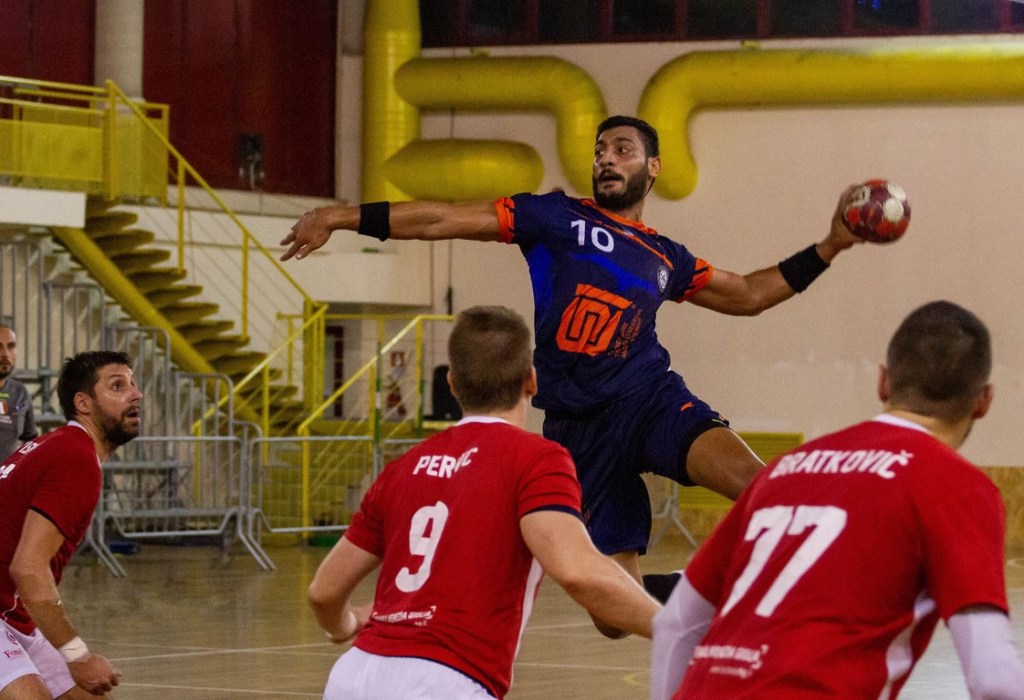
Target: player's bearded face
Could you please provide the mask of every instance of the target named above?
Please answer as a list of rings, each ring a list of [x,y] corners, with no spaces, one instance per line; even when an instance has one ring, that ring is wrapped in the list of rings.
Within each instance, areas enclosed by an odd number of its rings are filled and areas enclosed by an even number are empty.
[[[643,167],[632,173],[624,175],[610,171],[602,171],[592,176],[592,187],[594,200],[600,207],[614,211],[629,208],[643,200],[648,190],[648,173],[646,163]],[[619,180],[622,185],[611,189],[599,187],[600,183]]]
[[[117,413],[102,411],[99,422],[104,438],[111,446],[116,447],[127,443],[137,437],[140,431],[140,406],[133,405]]]
[[[135,386],[130,369],[117,365],[109,365],[100,369],[100,378],[90,395],[93,400],[93,412],[95,423],[100,430],[105,441],[115,448],[128,442],[138,436],[140,431],[142,394]]]

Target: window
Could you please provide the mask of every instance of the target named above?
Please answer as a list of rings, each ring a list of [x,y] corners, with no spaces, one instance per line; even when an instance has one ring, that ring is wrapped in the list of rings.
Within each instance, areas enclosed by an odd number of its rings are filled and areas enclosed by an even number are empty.
[[[424,47],[454,46],[667,41],[785,37],[816,37],[927,34],[1013,33],[1024,31],[1024,0],[419,0]]]

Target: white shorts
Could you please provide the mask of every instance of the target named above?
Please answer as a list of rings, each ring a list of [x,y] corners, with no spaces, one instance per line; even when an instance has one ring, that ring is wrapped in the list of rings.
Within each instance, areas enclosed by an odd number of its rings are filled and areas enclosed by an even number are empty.
[[[331,671],[324,694],[324,700],[434,700],[441,698],[448,700],[494,700],[494,696],[469,677],[445,665],[419,658],[382,656],[368,653],[354,647],[339,658]]]
[[[0,620],[0,690],[18,678],[28,675],[40,675],[53,697],[58,697],[68,692],[75,686],[75,682],[62,655],[43,636],[38,629],[27,635],[21,633]]]

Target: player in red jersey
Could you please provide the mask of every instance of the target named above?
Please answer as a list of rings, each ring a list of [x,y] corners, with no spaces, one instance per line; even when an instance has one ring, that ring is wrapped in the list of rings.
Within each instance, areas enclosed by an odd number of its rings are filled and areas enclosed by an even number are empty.
[[[992,403],[990,336],[976,315],[950,302],[938,301],[920,307],[905,319],[891,340],[877,389],[885,411],[875,418],[808,443],[772,462],[754,481],[684,571],[684,577],[655,621],[651,699],[678,698],[895,698],[926,647],[939,618],[947,622],[973,698],[1024,699],[1024,667],[1013,645],[1005,589],[1005,508],[992,481],[956,452]]]
[[[669,354],[656,338],[655,323],[658,310],[665,301],[688,302],[727,315],[755,315],[804,291],[840,252],[862,241],[846,229],[837,206],[824,239],[779,263],[744,275],[713,267],[681,245],[642,223],[645,198],[661,169],[657,131],[640,119],[615,115],[598,126],[593,161],[593,199],[577,199],[558,192],[543,195],[521,194],[491,202],[452,204],[433,202],[366,203],[358,207],[320,207],[302,215],[282,244],[290,246],[281,259],[301,258],[325,244],[335,229],[347,229],[382,239],[499,241],[517,245],[527,261],[534,295],[536,352],[539,392],[533,404],[545,411],[544,435],[568,448],[578,469],[588,530],[596,546],[640,580],[639,555],[646,552],[652,524],[651,503],[641,473],[652,472],[686,485],[698,484],[734,499],[764,465],[712,407],[692,394],[670,364]],[[667,598],[666,581],[646,580],[653,594]]]
[[[0,465],[0,700],[77,699],[104,695],[118,684],[120,674],[104,656],[90,652],[68,617],[57,588],[66,564],[86,535],[102,489],[101,463],[118,447],[139,435],[141,394],[134,382],[131,359],[122,352],[90,351],[66,360],[56,387],[60,406],[69,423],[20,447]]]
[[[385,468],[365,497],[347,532],[321,564],[308,591],[317,619],[333,642],[344,642],[358,633],[353,648],[339,659],[327,683],[325,699],[502,698],[511,686],[513,661],[543,574],[547,573],[595,617],[624,630],[649,636],[651,618],[660,607],[629,575],[592,545],[580,516],[580,490],[571,459],[563,447],[525,430],[527,404],[536,391],[529,329],[519,315],[505,307],[475,307],[458,314],[449,340],[450,384],[466,415],[459,423],[417,446]],[[373,606],[354,610],[348,602],[355,586],[380,566]]]

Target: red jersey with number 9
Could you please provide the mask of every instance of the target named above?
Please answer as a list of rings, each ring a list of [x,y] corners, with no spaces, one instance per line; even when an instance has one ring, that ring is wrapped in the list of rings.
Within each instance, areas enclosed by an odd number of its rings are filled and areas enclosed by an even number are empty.
[[[939,618],[946,619],[969,605],[988,605],[1007,610],[1004,573],[1005,510],[998,490],[980,470],[914,423],[885,415],[809,443],[767,465],[686,568],[686,576],[698,592],[718,608],[708,632],[695,651],[688,671],[675,698],[895,698],[927,645]]]
[[[512,664],[543,573],[521,536],[520,519],[531,512],[550,508],[580,516],[580,489],[571,458],[562,446],[497,419],[470,416],[453,427],[430,438],[387,466],[367,493],[345,536],[354,544],[382,559],[370,621],[353,644],[370,654],[426,658],[456,669],[477,681],[499,699],[511,686]]]

